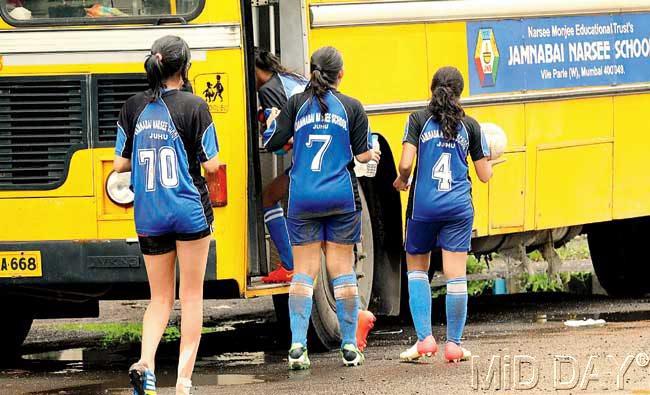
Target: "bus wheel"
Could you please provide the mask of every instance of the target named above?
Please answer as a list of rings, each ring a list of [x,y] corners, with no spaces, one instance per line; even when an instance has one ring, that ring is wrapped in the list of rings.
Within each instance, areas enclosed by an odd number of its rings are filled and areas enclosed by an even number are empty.
[[[588,243],[595,272],[602,287],[612,296],[641,296],[650,292],[650,282],[647,277],[650,273],[650,267],[646,263],[646,255],[643,247],[643,242],[650,233],[650,217],[644,217],[589,225],[587,229]]]
[[[0,344],[2,344],[3,351],[0,355],[0,360],[11,360],[19,356],[20,349],[30,330],[33,320],[32,313],[18,308],[10,308],[8,312],[5,312],[7,318],[0,326]]]
[[[332,349],[340,347],[341,337],[335,307],[335,299],[325,265],[325,260],[323,256],[321,272],[316,281],[314,292],[312,315],[312,336],[310,336],[310,345],[320,346],[326,349]],[[367,309],[369,304],[372,290],[374,270],[374,248],[371,218],[363,191],[359,187],[359,192],[362,204],[362,242],[355,249],[355,269],[358,280],[358,289],[361,309]]]

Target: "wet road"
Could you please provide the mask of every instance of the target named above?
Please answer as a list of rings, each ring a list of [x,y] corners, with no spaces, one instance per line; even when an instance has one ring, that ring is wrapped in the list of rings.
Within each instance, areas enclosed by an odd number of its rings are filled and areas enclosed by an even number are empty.
[[[475,393],[496,390],[498,385],[504,390],[535,386],[529,392],[546,393],[556,388],[573,387],[571,393],[602,393],[622,389],[627,392],[650,393],[650,320],[650,299],[611,299],[606,297],[560,294],[472,297],[469,308],[470,314],[465,344],[478,358],[473,363],[447,364],[439,356],[420,363],[399,363],[398,354],[415,340],[411,327],[394,320],[381,320],[370,338],[366,365],[358,368],[342,368],[337,353],[312,354],[312,371],[291,373],[286,370],[286,345],[277,338],[277,327],[272,318],[270,300],[260,299],[255,302],[228,301],[229,308],[219,308],[207,321],[219,330],[204,335],[194,378],[195,394],[233,394],[256,393],[291,394],[314,393],[350,394],[354,393],[379,394]],[[98,341],[92,337],[58,341],[48,330],[48,324],[38,324],[31,335],[21,361],[0,369],[0,394],[130,394],[124,371],[137,356],[138,350],[135,345],[106,349],[92,348]],[[175,378],[175,359],[178,343],[162,345],[158,361],[159,394],[171,394]],[[602,317],[607,323],[602,327],[568,328],[564,320]],[[434,301],[434,336],[444,339],[444,304]],[[486,380],[491,359],[496,378],[491,383]]]

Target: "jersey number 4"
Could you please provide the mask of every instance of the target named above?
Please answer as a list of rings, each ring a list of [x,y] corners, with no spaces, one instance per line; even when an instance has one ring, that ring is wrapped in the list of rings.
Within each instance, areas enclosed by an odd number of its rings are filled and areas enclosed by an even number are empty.
[[[157,156],[155,149],[142,149],[138,150],[138,158],[139,164],[145,166],[146,191],[155,191],[156,169],[159,169],[161,185],[166,188],[173,188],[177,187],[179,183],[178,172],[178,164],[175,150],[170,147],[167,146],[159,148]]]
[[[438,191],[450,191],[452,183],[451,158],[451,153],[442,153],[441,156],[433,167],[432,174],[432,178],[438,181]]]
[[[320,172],[322,167],[323,158],[325,153],[329,147],[331,143],[332,137],[331,135],[309,135],[308,140],[306,144],[307,148],[312,148],[314,145],[314,143],[321,143],[323,144],[317,152],[312,161],[311,166],[311,170],[315,172]]]

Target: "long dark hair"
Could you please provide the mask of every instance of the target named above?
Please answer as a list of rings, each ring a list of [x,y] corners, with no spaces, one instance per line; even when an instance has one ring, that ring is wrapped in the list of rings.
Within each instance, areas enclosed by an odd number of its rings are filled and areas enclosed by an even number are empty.
[[[152,46],[151,52],[147,57],[144,64],[149,85],[153,93],[152,101],[159,99],[162,93],[164,81],[179,72],[185,84],[189,83],[187,75],[189,67],[191,54],[188,44],[180,37],[168,35],[156,40]]]
[[[439,124],[445,140],[451,140],[456,138],[458,133],[458,128],[465,114],[460,102],[460,96],[464,88],[464,80],[459,70],[454,67],[443,67],[436,72],[432,80],[431,87],[432,97],[427,109],[432,113],[435,120]]]
[[[325,101],[325,95],[337,81],[339,73],[343,67],[343,60],[341,55],[336,48],[329,46],[318,49],[311,55],[310,65],[311,77],[308,88],[311,92],[313,97],[317,98],[321,111],[323,115],[328,111],[328,107]]]
[[[262,50],[258,48],[255,48],[255,67],[259,69],[267,72],[276,73],[290,73],[281,63],[280,59],[274,54],[268,51]]]

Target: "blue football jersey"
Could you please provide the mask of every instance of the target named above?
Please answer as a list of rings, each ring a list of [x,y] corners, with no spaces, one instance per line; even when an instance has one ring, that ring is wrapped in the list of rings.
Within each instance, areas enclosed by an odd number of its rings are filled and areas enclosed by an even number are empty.
[[[291,97],[273,126],[274,132],[267,144],[267,149],[274,151],[283,145],[293,136],[294,140],[289,192],[288,217],[303,219],[350,213],[361,209],[356,178],[353,173],[354,165],[353,157],[371,149],[367,116],[360,102],[331,89],[325,97],[328,109],[323,115],[318,100],[308,91]]]
[[[305,78],[299,75],[287,73],[276,73],[267,83],[260,88],[259,95],[260,104],[264,112],[262,119],[264,122],[270,113],[272,108],[282,109],[287,102],[289,98],[299,93],[303,93],[308,82]],[[263,145],[267,144],[269,138],[273,135],[274,131],[272,128],[266,128],[263,133]],[[277,154],[286,154],[281,149]]]
[[[303,92],[309,81],[300,75],[291,73],[275,73],[265,84],[260,87],[258,94],[260,105],[264,110],[270,109],[274,107],[280,109],[287,103],[288,99],[296,94]]]
[[[187,234],[201,232],[211,225],[213,219],[206,183],[200,173],[200,164],[216,156],[218,152],[216,133],[207,106],[203,107],[197,97],[184,92],[170,91],[164,94],[162,98],[152,102],[138,96],[125,104],[118,123],[118,136],[116,144],[116,154],[131,159],[132,168],[131,181],[135,196],[134,206],[136,230],[139,235],[156,236],[170,233]],[[147,100],[143,106],[142,99]]]
[[[411,114],[407,123],[404,141],[417,146],[417,160],[411,188],[408,212],[410,218],[420,221],[443,221],[474,216],[471,192],[471,181],[468,174],[468,153],[476,161],[489,155],[489,150],[477,122],[467,116],[459,126],[457,137],[452,140],[445,139],[439,125],[428,111],[424,110]]]

